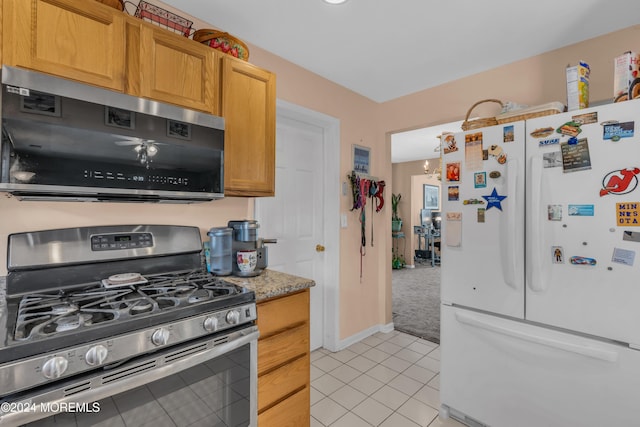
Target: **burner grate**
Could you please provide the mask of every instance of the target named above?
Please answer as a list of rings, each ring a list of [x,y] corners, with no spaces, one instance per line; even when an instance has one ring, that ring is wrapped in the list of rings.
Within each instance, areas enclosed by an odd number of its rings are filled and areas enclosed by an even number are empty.
[[[65,332],[88,328],[110,322],[144,317],[156,313],[169,311],[233,295],[239,292],[235,285],[221,283],[207,272],[195,271],[162,274],[146,277],[143,284],[114,287],[105,287],[101,282],[78,288],[26,295],[21,298],[18,305],[14,339],[20,341],[41,339]]]

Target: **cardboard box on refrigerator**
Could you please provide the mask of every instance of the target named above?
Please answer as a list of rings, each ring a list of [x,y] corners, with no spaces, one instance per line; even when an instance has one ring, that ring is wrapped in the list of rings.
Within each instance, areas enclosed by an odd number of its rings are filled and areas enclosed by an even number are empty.
[[[580,61],[578,65],[574,66],[568,66],[566,70],[567,92],[567,111],[571,111],[589,107],[589,85],[590,67],[586,62]]]
[[[614,63],[614,102],[620,102],[635,98],[640,97],[640,54],[629,51],[615,58]]]

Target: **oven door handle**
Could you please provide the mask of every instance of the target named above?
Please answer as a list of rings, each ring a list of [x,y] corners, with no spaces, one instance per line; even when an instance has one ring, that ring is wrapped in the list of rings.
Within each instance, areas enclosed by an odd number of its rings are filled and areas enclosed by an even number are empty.
[[[41,403],[91,403],[152,382],[216,358],[250,343],[251,360],[250,365],[250,384],[251,426],[256,425],[257,393],[257,341],[260,333],[255,325],[224,336],[167,349],[167,350],[113,369],[99,372],[89,378],[66,382],[58,388],[38,391],[21,395],[19,399],[14,400],[10,398],[6,401],[28,405],[35,408]],[[4,413],[0,410],[0,426],[9,425],[20,425],[43,418],[52,414],[36,412],[14,412]],[[86,388],[84,391],[67,396],[65,391],[78,387]],[[227,342],[217,343],[228,337]]]

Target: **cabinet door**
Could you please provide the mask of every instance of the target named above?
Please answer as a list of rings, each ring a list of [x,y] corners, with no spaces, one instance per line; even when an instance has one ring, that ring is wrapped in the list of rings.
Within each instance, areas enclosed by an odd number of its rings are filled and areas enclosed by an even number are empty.
[[[217,54],[213,49],[153,25],[130,19],[127,25],[127,42],[129,49],[127,53],[127,92],[135,95],[182,106],[191,109],[203,111],[212,114],[219,115],[219,78]]]
[[[225,119],[225,168],[224,173],[225,195],[232,196],[274,196],[275,189],[275,75],[245,62],[231,58],[223,58],[222,89],[222,115]]]
[[[124,89],[124,13],[93,1],[61,0],[5,0],[3,7],[5,16],[4,23],[4,64],[27,68],[120,91]]]

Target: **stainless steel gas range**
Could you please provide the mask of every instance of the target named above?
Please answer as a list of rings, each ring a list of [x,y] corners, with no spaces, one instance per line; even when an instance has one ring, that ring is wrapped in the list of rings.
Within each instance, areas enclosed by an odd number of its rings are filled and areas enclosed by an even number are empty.
[[[7,278],[0,278],[0,425],[85,425],[140,426],[147,424],[174,426],[232,426],[256,424],[257,332],[255,294],[211,276],[203,266],[201,238],[198,228],[179,226],[133,225],[89,227],[20,233],[8,236]]]

